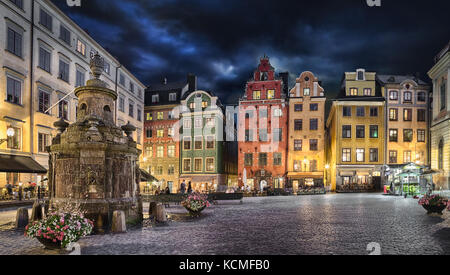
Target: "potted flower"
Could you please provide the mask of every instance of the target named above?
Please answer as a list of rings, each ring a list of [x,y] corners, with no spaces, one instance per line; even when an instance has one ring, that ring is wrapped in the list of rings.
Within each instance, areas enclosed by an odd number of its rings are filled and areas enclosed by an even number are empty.
[[[181,203],[189,212],[191,216],[199,216],[203,210],[207,207],[211,207],[207,196],[199,193],[192,193]]]
[[[438,214],[442,214],[442,213],[446,208],[450,206],[448,199],[439,195],[424,195],[419,201],[419,205],[422,205],[428,212],[428,214],[436,213]]]
[[[36,221],[26,227],[25,231],[25,235],[31,238],[35,238],[44,245],[47,249],[59,249],[66,248],[71,243],[75,243],[81,238],[90,235],[94,227],[93,222],[85,218],[82,214],[60,213],[51,213],[47,218],[39,221]]]

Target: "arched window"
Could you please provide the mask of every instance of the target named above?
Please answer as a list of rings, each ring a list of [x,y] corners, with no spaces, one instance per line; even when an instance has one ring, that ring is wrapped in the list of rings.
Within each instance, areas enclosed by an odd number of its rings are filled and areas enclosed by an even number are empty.
[[[107,112],[111,112],[111,110],[109,106],[107,105],[104,107],[104,111]]]
[[[442,170],[444,167],[444,141],[442,138],[439,143],[438,154],[438,169]]]
[[[87,109],[87,105],[83,103],[81,106],[80,110],[86,110]]]

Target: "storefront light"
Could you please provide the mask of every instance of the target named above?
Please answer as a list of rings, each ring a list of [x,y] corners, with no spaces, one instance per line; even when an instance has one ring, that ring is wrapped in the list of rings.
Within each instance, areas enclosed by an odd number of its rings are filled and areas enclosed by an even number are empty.
[[[12,128],[8,128],[7,131],[7,136],[10,137],[14,137],[15,133],[15,130]]]

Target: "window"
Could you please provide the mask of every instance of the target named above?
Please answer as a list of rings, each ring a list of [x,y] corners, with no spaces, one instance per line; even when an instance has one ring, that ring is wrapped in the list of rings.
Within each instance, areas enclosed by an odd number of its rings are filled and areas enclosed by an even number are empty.
[[[164,118],[164,112],[157,112],[157,120],[163,120]]]
[[[390,129],[389,132],[389,141],[392,142],[398,142],[398,130],[396,129]]]
[[[50,135],[41,133],[39,133],[38,136],[38,149],[39,153],[47,153],[46,148],[46,147],[50,145],[49,141],[50,139]]]
[[[253,141],[253,131],[251,130],[245,130],[245,142],[248,142]]]
[[[426,140],[426,136],[425,138],[426,131],[424,130],[418,130],[417,137],[417,141],[420,142],[425,142]]]
[[[209,172],[214,172],[215,170],[215,159],[213,158],[206,158],[206,171]]]
[[[60,25],[60,36],[59,38],[63,41],[70,46],[71,44],[71,34],[69,30],[65,27],[62,25]]]
[[[77,69],[76,74],[76,87],[84,86],[85,84],[85,73]]]
[[[64,119],[64,120],[68,120],[68,102],[63,100],[64,101],[60,101],[58,105],[59,105],[59,110],[58,117]]]
[[[356,149],[356,161],[359,162],[364,162],[365,160],[365,149]]]
[[[172,164],[171,163],[168,167],[168,175],[174,175],[175,173],[175,166]]]
[[[61,59],[60,58],[59,65],[59,78],[64,81],[67,82],[69,82],[69,64]]]
[[[390,151],[389,154],[389,163],[392,164],[396,164],[398,162],[397,159],[397,151]]]
[[[318,140],[316,139],[310,139],[310,151],[318,151]]]
[[[310,130],[318,130],[318,119],[310,119]]]
[[[183,162],[183,171],[186,172],[190,172],[191,170],[191,159],[184,159]]]
[[[206,125],[208,127],[214,127],[215,125],[215,118],[213,117],[209,117],[211,118],[206,118],[205,126]]]
[[[142,113],[141,109],[137,109],[137,120],[141,122],[142,120]]]
[[[310,111],[318,111],[318,104],[310,104]]]
[[[169,101],[171,101],[172,102],[177,100],[177,94],[175,93],[170,93],[169,96]]]
[[[361,81],[364,80],[364,75],[365,77],[364,72],[364,70],[358,70],[357,73],[357,80]]]
[[[164,136],[164,129],[158,129],[157,132],[157,137],[159,138],[163,138]]]
[[[191,150],[191,137],[184,137],[183,140],[183,149],[186,150]]]
[[[17,104],[21,104],[21,100],[22,82],[8,76],[7,77],[7,96],[6,101],[12,103]]]
[[[49,30],[52,31],[52,17],[45,11],[41,8],[40,11],[40,19],[39,23],[45,27]]]
[[[163,173],[163,167],[162,166],[158,166],[157,169],[157,173],[155,174],[159,175],[162,175]]]
[[[105,61],[104,64],[104,72],[109,75],[110,75],[110,65],[109,63]]]
[[[267,142],[268,140],[268,134],[267,129],[260,129],[259,132],[259,141],[263,142]]]
[[[48,72],[52,71],[51,70],[50,66],[51,64],[51,55],[49,51],[42,47],[40,47],[39,50],[39,67],[44,70]]]
[[[195,117],[194,122],[194,127],[198,129],[198,128],[202,128],[203,126],[203,118],[201,117]]]
[[[23,42],[22,34],[21,34],[10,28],[8,28],[7,41],[7,51],[8,51],[17,56],[22,57],[22,40]]]
[[[155,157],[159,158],[163,158],[164,156],[164,146],[157,146],[157,156]]]
[[[418,92],[417,98],[418,96],[418,101],[423,102],[427,101],[426,100],[426,93],[424,92]]]
[[[442,138],[439,143],[438,150],[438,168],[439,170],[443,170],[444,166],[444,141]]]
[[[378,138],[379,136],[378,130],[378,126],[376,125],[371,125],[370,128],[370,138]]]
[[[49,114],[48,110],[50,107],[50,94],[41,90],[39,90],[39,104],[38,108],[39,112],[46,113],[44,114]]]
[[[303,105],[301,104],[295,104],[294,107],[295,112],[302,112],[303,110]]]
[[[426,110],[422,109],[418,109],[417,112],[417,118],[418,122],[425,122],[426,120]]]
[[[153,156],[153,148],[152,146],[149,146],[145,147],[145,156],[149,158],[152,158]]]
[[[267,166],[267,153],[260,153],[259,156],[259,165],[260,167],[264,167]]]
[[[300,160],[294,160],[294,165],[293,165],[294,167],[293,168],[295,172],[300,172],[302,167],[302,164]]]
[[[378,107],[371,107],[370,110],[370,116],[373,117],[378,117]]]
[[[259,91],[253,91],[253,99],[261,99],[261,92]]]
[[[133,84],[130,80],[129,89],[133,94],[135,90],[134,87],[135,89],[134,82]]]
[[[267,98],[270,99],[274,99],[275,97],[275,90],[268,90],[267,94]]]
[[[351,117],[352,115],[351,107],[343,107],[343,116],[346,117]]]
[[[301,131],[303,126],[303,121],[300,119],[296,119],[294,122],[294,130],[297,131]]]
[[[125,99],[123,97],[119,97],[119,111],[124,112],[125,112]]]
[[[305,88],[303,91],[303,95],[306,96],[310,96],[310,89],[309,88]]]
[[[152,136],[152,130],[151,129],[147,129],[146,132],[146,136],[147,138],[151,138]]]
[[[389,95],[389,99],[392,100],[398,100],[398,91],[390,91]]]
[[[274,111],[274,117],[281,117],[282,115],[282,110],[279,108],[275,108]]]
[[[311,160],[310,163],[310,171],[313,172],[317,172],[317,160]]]
[[[246,111],[245,114],[246,119],[254,118],[253,117],[253,111]]]
[[[357,107],[357,116],[360,117],[364,117],[365,115],[365,107]]]
[[[282,142],[282,130],[281,128],[277,128],[273,130],[273,141],[276,142]]]
[[[123,86],[125,86],[125,76],[122,74],[120,74],[119,81],[119,83]],[[152,101],[153,103],[156,101]],[[153,95],[152,98],[154,97]]]
[[[173,127],[169,128],[168,129],[168,137],[174,137],[174,135],[175,131]]]
[[[207,136],[206,139],[206,149],[214,149],[215,147],[215,140],[214,136]]]
[[[203,150],[203,140],[202,136],[198,136],[194,138],[194,149],[197,150]]]
[[[376,148],[371,148],[370,151],[369,161],[372,162],[378,162],[378,149]]]
[[[442,81],[440,89],[440,109],[441,111],[445,109],[446,109],[446,88],[445,79],[442,79]]]
[[[294,140],[294,151],[302,151],[302,140]]]
[[[356,88],[350,88],[350,92],[349,95],[352,96],[357,96],[358,94],[358,89]]]
[[[363,125],[358,125],[360,126],[356,126],[356,138],[365,138],[365,126]]]
[[[404,121],[412,121],[412,109],[404,109]]]
[[[7,129],[12,128],[14,131],[14,135],[11,137],[8,136],[7,139],[7,149],[18,150],[22,149],[21,148],[21,130],[22,129],[9,126]]]
[[[268,116],[268,112],[267,108],[260,108],[259,111],[259,117],[262,118],[267,118]]]
[[[11,2],[17,6],[18,8],[23,9],[23,0],[10,0],[10,2]]]
[[[412,93],[410,92],[404,92],[404,102],[412,102]]]
[[[404,142],[412,142],[413,140],[413,130],[411,129],[404,129],[403,136],[404,134]]]
[[[77,42],[77,46],[76,51],[84,56],[86,56],[86,44],[80,40],[78,38]]]
[[[153,115],[150,111],[149,113],[146,113],[146,120],[148,121],[152,121],[153,119]]]
[[[197,159],[194,159],[194,171],[197,172],[202,172],[203,170],[203,159],[199,158],[195,158]]]
[[[364,88],[364,96],[371,96],[372,94],[372,89],[370,88]]]
[[[192,128],[191,127],[191,119],[189,118],[185,119],[183,121],[183,128],[188,129]]]
[[[398,121],[398,109],[390,109],[389,112],[389,120],[392,121]]]
[[[253,154],[251,153],[245,153],[244,156],[244,165],[247,166],[253,166]]]
[[[281,166],[282,164],[282,153],[274,153],[273,156],[273,165],[276,166]]]
[[[406,163],[410,163],[412,160],[411,155],[411,151],[404,151],[404,155],[403,162]]]
[[[351,136],[352,130],[352,126],[350,125],[344,125],[342,128],[342,137],[345,138],[351,138],[352,134]]]
[[[342,162],[351,162],[351,149],[342,149]]]
[[[130,100],[129,101],[129,115],[130,117],[134,117],[134,102]]]

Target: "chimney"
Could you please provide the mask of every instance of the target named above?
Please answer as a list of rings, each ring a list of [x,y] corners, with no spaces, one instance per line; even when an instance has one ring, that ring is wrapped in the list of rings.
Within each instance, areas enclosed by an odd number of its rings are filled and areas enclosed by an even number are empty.
[[[162,84],[167,85],[168,80],[167,77],[163,77],[162,80]]]
[[[197,90],[197,77],[193,74],[189,73],[187,76],[188,90],[189,93]]]
[[[289,73],[287,72],[283,72],[279,74],[283,82],[283,92],[286,96],[289,92]]]

